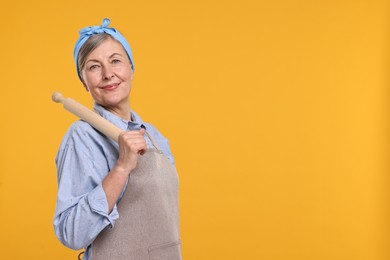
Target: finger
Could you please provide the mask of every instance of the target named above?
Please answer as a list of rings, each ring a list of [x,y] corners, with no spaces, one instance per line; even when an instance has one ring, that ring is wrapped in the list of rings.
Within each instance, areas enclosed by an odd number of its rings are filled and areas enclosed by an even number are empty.
[[[147,148],[146,141],[143,134],[146,130],[142,129],[141,130],[124,132],[120,134],[120,143],[122,143],[123,147],[128,147],[125,149],[129,149],[131,152],[136,153],[143,155],[146,151]]]
[[[131,148],[133,144],[139,144],[146,143],[146,141],[144,137],[140,136],[141,137],[134,137],[128,138],[124,140],[123,141],[123,145],[129,148]]]
[[[140,138],[139,138],[128,140],[128,142],[127,144],[130,149],[130,151],[138,153],[138,154],[142,155],[146,152],[147,148],[146,140],[142,137]]]
[[[144,144],[140,142],[141,143],[133,143],[130,148],[133,153],[136,153],[140,155],[146,154],[145,153],[147,149],[146,146],[146,144]]]
[[[145,154],[147,149],[147,145],[145,139],[143,139],[143,141],[138,144],[140,145],[139,148],[138,152],[140,155],[144,155]]]
[[[145,133],[145,130],[143,129],[139,130],[136,130],[126,131],[123,133],[123,137],[126,138],[134,137],[138,136],[142,136],[143,137]]]
[[[144,155],[146,152],[147,148],[146,141],[144,137],[145,133],[145,129],[143,128],[142,127],[139,131],[139,133],[142,137],[143,143],[142,141],[142,146],[140,150],[137,152],[141,155]]]

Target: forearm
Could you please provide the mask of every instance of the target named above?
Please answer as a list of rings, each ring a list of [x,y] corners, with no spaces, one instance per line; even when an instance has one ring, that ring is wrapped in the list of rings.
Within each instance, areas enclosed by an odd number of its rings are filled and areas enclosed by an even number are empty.
[[[125,186],[129,176],[132,170],[136,167],[138,156],[143,154],[147,147],[146,142],[144,138],[145,131],[146,130],[142,129],[138,131],[134,131],[122,132],[119,137],[119,157],[115,165],[103,180],[102,185],[107,198],[108,206],[108,212],[111,212],[115,205],[122,191]]]
[[[111,213],[119,198],[119,197],[125,186],[129,175],[127,170],[123,168],[116,165],[107,175],[103,181],[102,184],[103,189],[105,193],[108,205],[108,212]]]

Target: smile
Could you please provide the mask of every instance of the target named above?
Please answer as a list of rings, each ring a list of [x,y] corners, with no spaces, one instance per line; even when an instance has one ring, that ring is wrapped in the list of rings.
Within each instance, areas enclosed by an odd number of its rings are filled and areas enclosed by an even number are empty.
[[[119,83],[115,83],[113,84],[112,84],[101,87],[103,90],[114,90],[118,87]]]

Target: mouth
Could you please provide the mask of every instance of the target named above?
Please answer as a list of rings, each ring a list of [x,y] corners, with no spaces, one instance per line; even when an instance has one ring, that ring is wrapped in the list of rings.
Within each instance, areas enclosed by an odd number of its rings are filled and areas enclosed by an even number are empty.
[[[121,83],[114,83],[112,84],[106,85],[102,87],[101,88],[101,89],[109,91],[115,90],[119,85]]]

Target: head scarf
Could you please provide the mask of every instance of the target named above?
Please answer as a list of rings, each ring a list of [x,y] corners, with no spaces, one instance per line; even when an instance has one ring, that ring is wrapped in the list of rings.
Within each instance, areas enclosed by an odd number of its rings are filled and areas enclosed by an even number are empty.
[[[80,36],[75,45],[74,50],[74,59],[76,64],[77,70],[78,75],[79,73],[78,62],[78,58],[79,52],[81,48],[85,43],[92,35],[106,33],[110,35],[119,42],[121,43],[127,53],[128,56],[132,65],[133,72],[134,70],[134,64],[132,54],[132,52],[129,44],[123,35],[118,31],[114,28],[108,28],[109,23],[110,25],[110,21],[108,18],[104,18],[101,26],[92,26],[84,28],[79,31]]]

